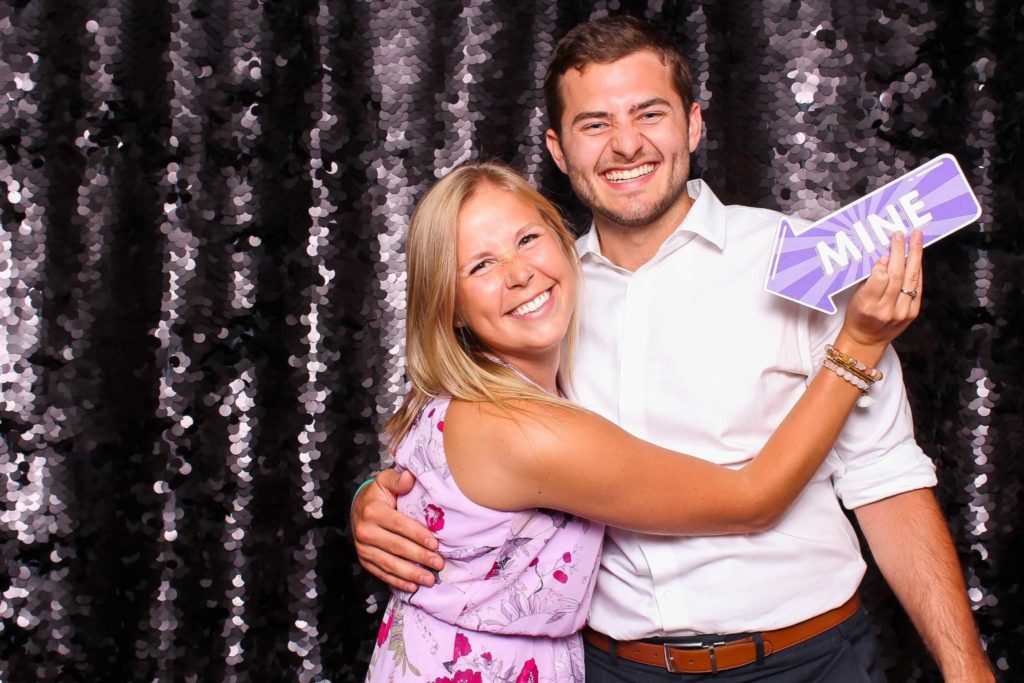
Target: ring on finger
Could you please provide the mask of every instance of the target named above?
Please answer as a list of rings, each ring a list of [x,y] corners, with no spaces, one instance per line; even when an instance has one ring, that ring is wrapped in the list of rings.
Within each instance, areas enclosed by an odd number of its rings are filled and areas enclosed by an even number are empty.
[[[912,299],[916,298],[918,295],[918,290],[913,290],[909,291],[903,288],[900,288],[900,293],[904,294],[908,296]]]

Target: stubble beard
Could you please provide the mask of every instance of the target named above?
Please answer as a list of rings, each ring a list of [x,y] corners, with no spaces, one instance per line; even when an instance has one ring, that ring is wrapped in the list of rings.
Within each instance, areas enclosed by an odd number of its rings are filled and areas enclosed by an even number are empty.
[[[686,183],[689,169],[687,164],[673,163],[670,170],[669,185],[664,194],[652,201],[645,201],[638,199],[629,200],[624,211],[616,211],[601,203],[593,182],[586,172],[574,165],[568,164],[568,175],[574,191],[583,203],[587,205],[594,215],[618,226],[629,228],[642,228],[652,224],[666,214],[679,200],[686,191]]]

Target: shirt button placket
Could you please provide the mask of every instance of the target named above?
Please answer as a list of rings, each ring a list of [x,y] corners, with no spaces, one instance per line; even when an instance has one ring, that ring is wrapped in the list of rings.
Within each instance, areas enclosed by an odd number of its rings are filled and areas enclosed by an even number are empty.
[[[635,273],[626,281],[624,307],[620,363],[619,413],[622,427],[641,438],[645,438],[645,408],[644,389],[646,382],[646,372],[648,311],[650,304],[646,297],[646,288],[643,277]]]

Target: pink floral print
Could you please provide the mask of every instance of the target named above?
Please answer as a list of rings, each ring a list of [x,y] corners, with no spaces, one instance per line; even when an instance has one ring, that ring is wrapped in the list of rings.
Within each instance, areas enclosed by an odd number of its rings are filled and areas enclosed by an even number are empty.
[[[443,530],[445,522],[444,520],[445,514],[444,510],[438,506],[429,503],[424,510],[424,515],[427,527],[430,531],[435,532]]]
[[[436,399],[427,405],[408,436],[395,451],[395,464],[416,476],[412,491],[399,498],[398,507],[402,513],[423,520],[430,531],[441,532],[438,552],[445,558],[445,567],[436,574],[436,585],[410,593],[394,592],[378,636],[367,679],[371,683],[540,683],[542,674],[544,683],[583,683],[583,648],[577,631],[585,624],[604,527],[554,511],[544,510],[501,512],[480,507],[464,496],[452,478],[442,444],[448,399]]]
[[[522,670],[518,676],[515,683],[539,683],[539,675],[538,668],[534,660],[530,658],[524,665]]]
[[[392,609],[388,614],[388,618],[384,621],[382,621],[377,637],[377,647],[381,646],[387,639],[394,620],[394,612]]]
[[[455,662],[460,658],[471,653],[471,647],[468,638],[462,633],[455,633],[454,649],[452,661]]]

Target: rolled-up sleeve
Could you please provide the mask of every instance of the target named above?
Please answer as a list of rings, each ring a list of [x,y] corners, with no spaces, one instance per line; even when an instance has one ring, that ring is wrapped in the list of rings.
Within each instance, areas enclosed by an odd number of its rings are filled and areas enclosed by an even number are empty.
[[[936,485],[935,465],[914,439],[913,421],[898,357],[890,346],[877,366],[884,374],[884,379],[874,384],[869,393],[874,405],[854,409],[835,445],[830,461],[834,468],[832,475],[834,488],[846,508],[851,509],[904,492]],[[834,340],[843,322],[848,295],[836,301],[841,309],[833,316],[810,314],[808,323],[811,357],[816,371],[821,371],[821,360],[825,353],[825,346]]]

